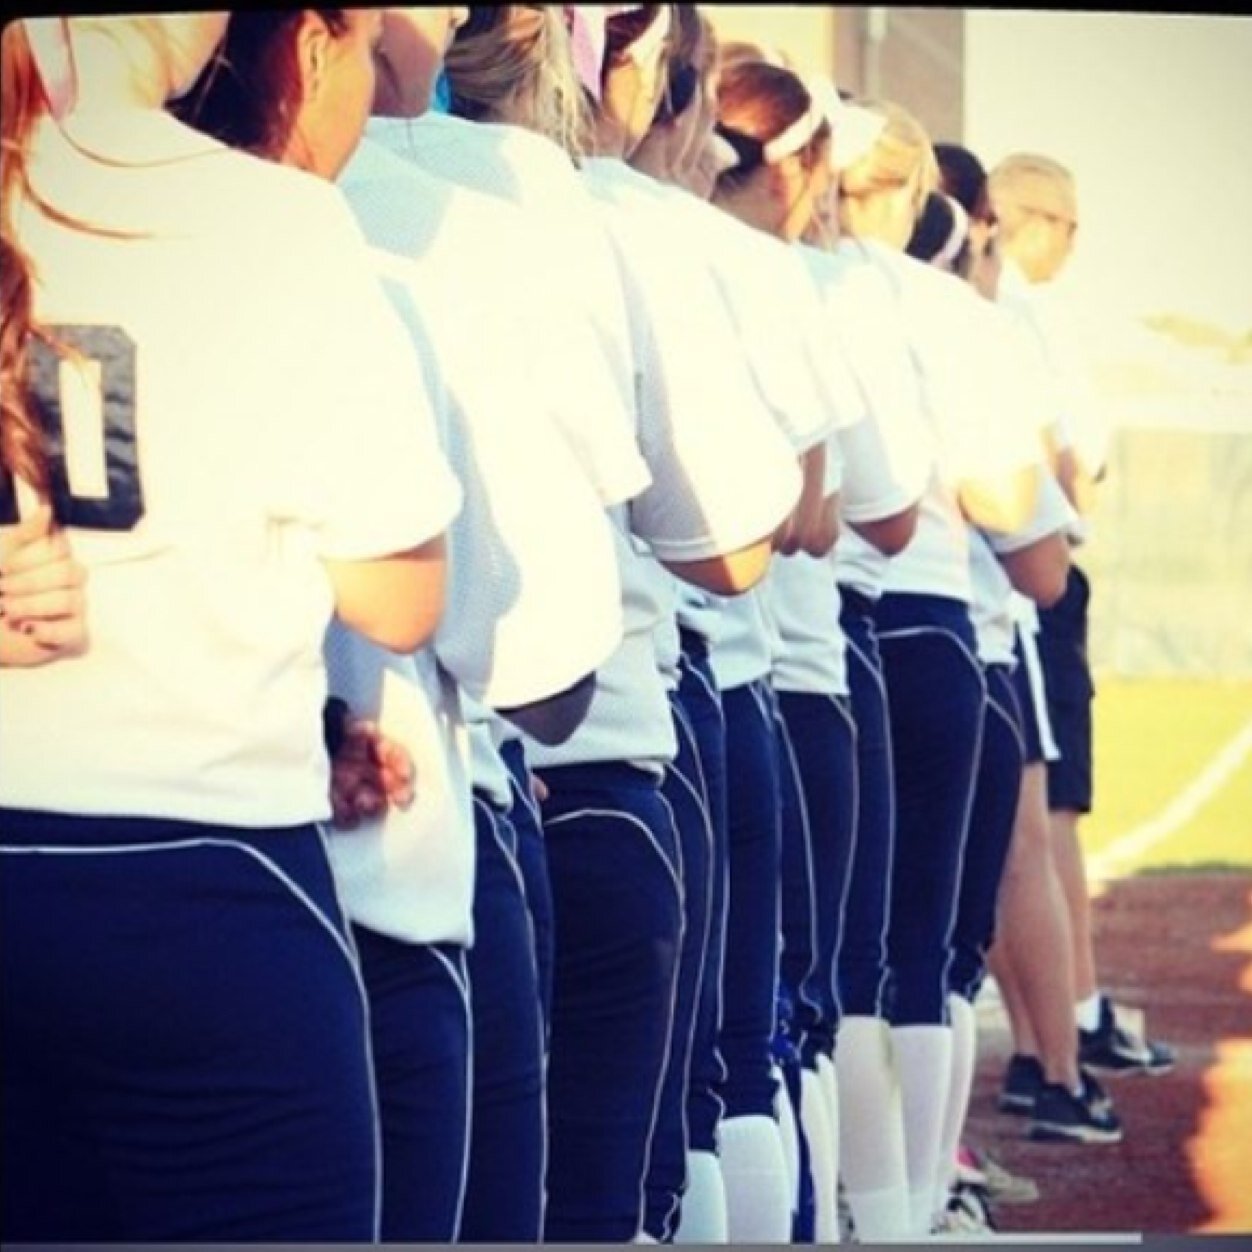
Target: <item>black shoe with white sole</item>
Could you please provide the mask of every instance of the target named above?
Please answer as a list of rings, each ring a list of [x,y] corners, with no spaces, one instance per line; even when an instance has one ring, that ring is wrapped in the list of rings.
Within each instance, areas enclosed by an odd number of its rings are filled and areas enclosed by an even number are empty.
[[[1037,1057],[1014,1053],[1009,1060],[997,1100],[997,1106],[1000,1111],[1013,1114],[1028,1115],[1032,1113],[1037,1095],[1045,1083],[1044,1069]]]
[[[1122,1126],[1108,1097],[1089,1075],[1084,1074],[1081,1094],[1075,1094],[1062,1084],[1044,1083],[1036,1099],[1027,1133],[1032,1140],[1088,1144],[1121,1142]]]
[[[1119,1023],[1112,1004],[1107,997],[1102,996],[1100,1002],[1100,1019],[1094,1031],[1078,1030],[1079,1060],[1082,1065],[1111,1074],[1133,1073],[1160,1074],[1169,1072],[1175,1064],[1175,1053],[1167,1045],[1142,1038]]]

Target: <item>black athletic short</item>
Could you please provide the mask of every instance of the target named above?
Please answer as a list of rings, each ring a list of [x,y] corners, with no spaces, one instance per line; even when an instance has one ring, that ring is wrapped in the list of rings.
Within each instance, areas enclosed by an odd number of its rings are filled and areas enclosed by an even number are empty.
[[[1048,791],[1049,809],[1091,812],[1093,795],[1091,703],[1095,692],[1087,652],[1089,588],[1087,577],[1077,565],[1071,565],[1065,593],[1054,607],[1039,612],[1040,631],[1036,635],[1053,735],[1061,757],[1048,765]]]

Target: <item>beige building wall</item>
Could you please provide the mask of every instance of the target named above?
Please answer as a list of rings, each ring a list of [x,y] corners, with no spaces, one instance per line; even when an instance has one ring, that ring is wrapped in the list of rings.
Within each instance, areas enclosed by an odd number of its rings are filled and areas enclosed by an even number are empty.
[[[855,94],[894,100],[914,112],[936,140],[960,141],[963,137],[964,9],[949,8],[711,4],[703,7],[723,40],[745,39],[779,48],[803,71],[832,74],[840,88]]]

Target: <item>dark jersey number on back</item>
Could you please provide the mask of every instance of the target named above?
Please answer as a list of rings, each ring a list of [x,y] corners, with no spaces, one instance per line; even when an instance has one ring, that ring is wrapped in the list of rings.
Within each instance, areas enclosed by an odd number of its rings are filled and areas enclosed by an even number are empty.
[[[103,476],[99,479],[106,492],[76,495],[71,478],[62,367],[76,368],[73,358],[58,352],[39,340],[33,340],[29,351],[27,379],[34,411],[40,419],[49,471],[51,502],[55,519],[60,525],[107,531],[129,531],[144,515],[144,499],[139,469],[136,430],[136,349],[133,340],[118,326],[50,326],[51,337],[96,367],[99,375],[96,402],[102,423]],[[17,521],[16,497],[10,474],[0,475],[0,524]]]

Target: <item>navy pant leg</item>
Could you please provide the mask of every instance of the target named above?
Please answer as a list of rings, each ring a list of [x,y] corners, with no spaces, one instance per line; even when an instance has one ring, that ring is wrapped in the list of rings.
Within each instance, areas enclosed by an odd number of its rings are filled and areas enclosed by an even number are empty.
[[[894,855],[895,823],[894,777],[885,683],[869,601],[843,588],[840,621],[848,644],[847,659],[850,700],[856,728],[856,807],[854,849],[837,962],[837,984],[841,1011],[848,1015],[885,1017],[889,976],[886,935],[890,908],[891,869]]]
[[[683,923],[676,836],[670,811],[660,794],[659,779],[627,765],[557,766],[540,772],[550,792],[542,810],[554,904],[556,937],[549,1074],[549,1171],[544,1240],[551,1242],[625,1242],[636,1238],[643,1220],[642,1188],[668,1047]]]
[[[725,718],[706,647],[685,638],[678,701],[694,738],[704,789],[711,838],[708,913],[708,937],[696,1007],[686,1111],[689,1149],[714,1153],[717,1143],[717,1128],[725,1109],[721,1093],[726,1081],[726,1066],[718,1044],[722,1012],[722,986],[727,914],[728,854],[726,819],[726,751]]]
[[[546,1042],[550,1025],[553,949],[553,905],[542,822],[538,805],[531,790],[530,776],[521,741],[509,740],[501,747],[501,754],[511,773],[513,802],[508,816],[517,836],[517,860],[522,873],[534,937],[534,947],[538,970],[539,995]]]
[[[472,1106],[468,1176],[459,1238],[461,1242],[536,1243],[541,1237],[546,1155],[545,1050],[532,926],[522,876],[516,856],[518,838],[508,816],[477,795],[474,802],[477,852],[473,911],[474,941],[467,958],[473,1026]]]
[[[712,838],[694,734],[674,693],[670,696],[679,755],[667,767],[661,791],[673,813],[679,841],[684,908],[684,924],[671,1033],[656,1127],[653,1135],[645,1185],[646,1199],[645,1232],[660,1241],[667,1241],[676,1229],[685,1181],[687,1145],[686,1106],[697,1007],[709,937],[709,915]]]
[[[383,1156],[383,1202],[382,1237],[385,1242],[451,1242],[458,1236],[468,1157],[470,1057],[470,1012],[464,950],[453,945],[422,945],[403,943],[356,925],[352,926],[369,998],[371,1039],[377,1085]]]
[[[888,696],[896,791],[896,837],[888,947],[894,982],[891,1020],[898,1025],[946,1023],[946,997],[962,859],[971,808],[985,702],[985,681],[975,655],[974,635],[964,605],[936,597],[900,594],[884,596],[876,611]]]
[[[986,955],[995,933],[997,900],[1014,825],[1024,760],[1023,739],[1013,680],[1008,665],[986,666],[987,702],[973,807],[962,866],[949,986],[951,990],[973,1002],[986,973]]]
[[[771,1070],[771,1048],[775,1025],[780,939],[781,834],[779,816],[779,781],[771,694],[763,684],[749,683],[721,692],[726,721],[727,824],[729,857],[727,926],[723,976],[723,1016],[719,1040],[728,1075],[724,1092],[725,1116],[773,1115],[776,1083]]]
[[[8,1242],[369,1242],[378,1234],[377,1125],[363,986],[335,893],[322,835],[313,827],[248,831],[165,820],[74,817],[7,810],[0,814],[0,1039],[3,1087],[0,1229]]]
[[[811,937],[812,951],[805,970],[797,965],[788,973],[791,933],[787,919],[786,869],[784,873],[784,979],[794,979],[799,1047],[804,1062],[813,1065],[818,1054],[832,1056],[840,1010],[836,981],[836,968],[855,850],[857,796],[855,727],[847,697],[841,696],[780,692],[778,697],[785,762],[790,760],[803,803],[792,807],[805,820],[803,829],[810,877],[808,898],[812,921],[799,933]],[[784,849],[787,845],[788,808],[784,805]]]

